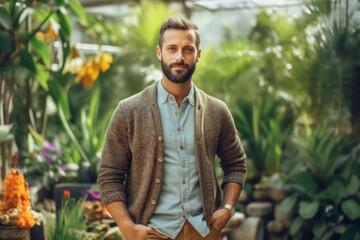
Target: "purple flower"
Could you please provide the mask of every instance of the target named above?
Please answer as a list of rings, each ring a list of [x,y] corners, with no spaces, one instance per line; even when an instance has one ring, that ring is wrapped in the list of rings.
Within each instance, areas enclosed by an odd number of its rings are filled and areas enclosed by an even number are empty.
[[[49,164],[53,163],[56,161],[54,159],[48,156],[46,156],[46,159]]]
[[[67,165],[65,164],[64,163],[61,167],[62,170],[66,171],[67,169]]]
[[[85,191],[85,195],[88,196],[89,196],[94,200],[100,200],[101,198],[100,192],[98,191],[93,191],[89,188],[88,187]]]
[[[42,149],[42,154],[45,156],[49,155],[49,153],[55,149],[55,145],[47,141],[45,141],[43,151]]]

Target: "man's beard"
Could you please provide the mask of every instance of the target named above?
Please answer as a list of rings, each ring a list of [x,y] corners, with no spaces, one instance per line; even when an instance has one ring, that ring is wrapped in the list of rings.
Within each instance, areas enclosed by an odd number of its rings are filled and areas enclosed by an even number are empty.
[[[192,65],[185,63],[179,63],[177,62],[169,64],[169,66],[165,64],[166,63],[162,60],[161,59],[161,64],[162,70],[165,76],[171,81],[175,83],[183,83],[189,80],[193,74],[196,68],[196,62]],[[171,73],[171,68],[175,66],[182,66],[186,67],[187,71],[179,70],[176,71],[175,74]]]

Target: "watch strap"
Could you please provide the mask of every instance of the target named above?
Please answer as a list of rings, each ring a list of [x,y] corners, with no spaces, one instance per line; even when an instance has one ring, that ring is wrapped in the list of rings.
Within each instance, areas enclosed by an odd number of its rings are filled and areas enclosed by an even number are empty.
[[[234,206],[233,206],[230,204],[225,204],[223,207],[223,208],[228,210],[232,218],[234,216],[236,211]]]

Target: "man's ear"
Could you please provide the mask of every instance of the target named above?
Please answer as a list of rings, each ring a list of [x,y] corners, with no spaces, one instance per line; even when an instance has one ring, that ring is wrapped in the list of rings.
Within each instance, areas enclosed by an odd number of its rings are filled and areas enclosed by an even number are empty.
[[[161,61],[161,49],[158,45],[156,48],[157,56],[158,60]]]
[[[199,61],[201,57],[202,50],[200,47],[197,52],[197,56],[196,61],[198,62]]]

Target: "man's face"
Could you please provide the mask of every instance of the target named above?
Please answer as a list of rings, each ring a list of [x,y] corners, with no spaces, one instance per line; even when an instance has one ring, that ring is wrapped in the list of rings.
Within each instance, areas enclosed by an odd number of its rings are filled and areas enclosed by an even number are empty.
[[[169,29],[165,31],[163,36],[162,47],[157,46],[157,53],[158,57],[161,62],[163,73],[167,79],[175,83],[183,83],[191,79],[196,67],[196,62],[200,59],[201,49],[196,49],[196,45],[195,42],[196,38],[194,30],[183,30]]]

